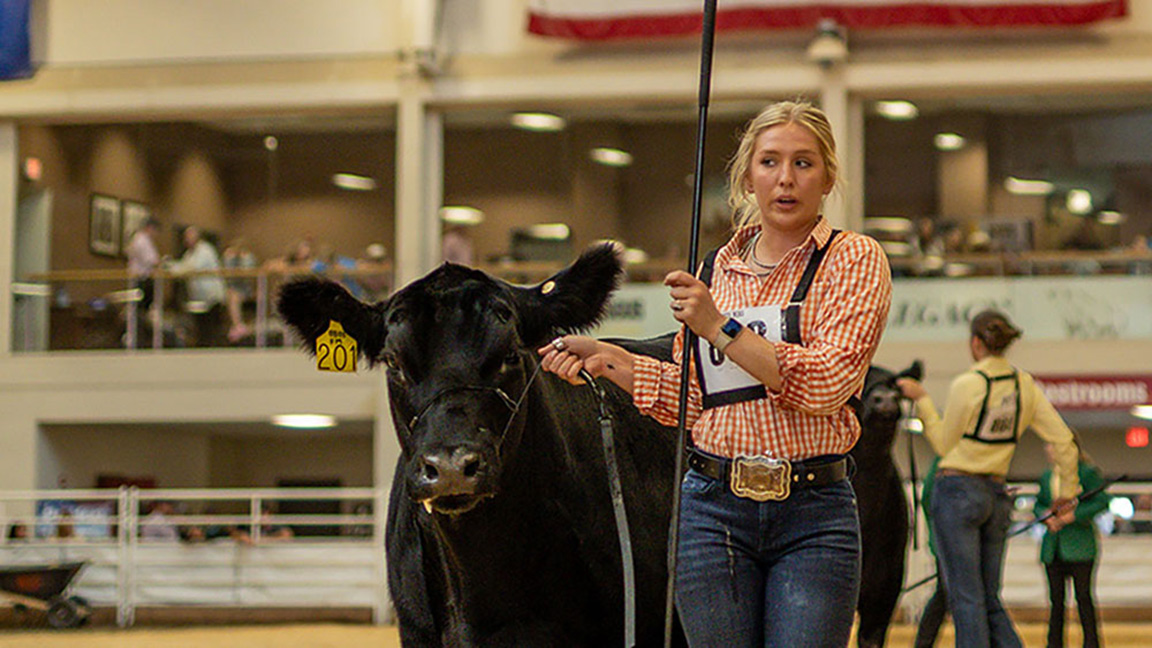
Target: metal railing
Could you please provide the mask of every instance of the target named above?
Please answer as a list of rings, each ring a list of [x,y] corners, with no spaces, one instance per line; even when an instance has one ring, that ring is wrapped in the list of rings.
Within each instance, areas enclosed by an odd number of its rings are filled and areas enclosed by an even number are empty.
[[[0,563],[8,567],[84,561],[86,565],[71,589],[94,606],[115,607],[118,626],[133,625],[137,608],[182,606],[370,608],[374,623],[390,620],[390,605],[385,582],[384,547],[385,491],[366,488],[194,489],[120,489],[0,491],[0,515],[6,534],[0,549]],[[325,513],[268,513],[269,505],[286,511],[306,503],[314,508],[339,510]],[[160,516],[148,513],[159,502],[177,511]],[[146,529],[164,526],[176,530],[180,535],[151,533]]]

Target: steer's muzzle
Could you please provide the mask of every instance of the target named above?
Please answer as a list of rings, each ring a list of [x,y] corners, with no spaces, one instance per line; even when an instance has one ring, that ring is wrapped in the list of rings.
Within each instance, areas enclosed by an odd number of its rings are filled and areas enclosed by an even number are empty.
[[[416,467],[415,492],[416,498],[425,502],[428,506],[444,512],[462,512],[470,509],[487,494],[481,490],[481,482],[487,471],[487,464],[480,452],[466,447],[456,447],[424,454]]]

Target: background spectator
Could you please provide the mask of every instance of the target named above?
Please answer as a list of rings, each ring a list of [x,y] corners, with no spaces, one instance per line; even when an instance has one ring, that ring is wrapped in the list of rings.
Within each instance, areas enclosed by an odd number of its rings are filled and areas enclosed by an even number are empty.
[[[194,345],[202,347],[215,345],[222,340],[223,304],[226,298],[226,290],[224,280],[216,274],[197,274],[186,281],[187,297],[184,309],[194,318]],[[221,269],[221,262],[217,250],[203,235],[197,226],[188,226],[182,231],[186,249],[181,258],[168,268],[174,273],[202,272]]]

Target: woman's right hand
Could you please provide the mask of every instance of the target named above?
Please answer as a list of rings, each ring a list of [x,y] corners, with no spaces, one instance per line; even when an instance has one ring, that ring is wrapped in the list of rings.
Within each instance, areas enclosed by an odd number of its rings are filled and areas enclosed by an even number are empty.
[[[588,336],[574,335],[567,335],[556,338],[546,345],[537,350],[542,357],[541,366],[546,371],[553,373],[574,385],[584,384],[579,374],[584,370],[594,377],[606,376],[631,394],[632,383],[632,356],[625,350],[617,346],[599,341]]]
[[[546,371],[553,373],[575,385],[583,384],[583,380],[579,378],[579,373],[586,368],[586,360],[596,354],[597,341],[588,336],[568,335],[556,338],[543,347],[538,349],[538,353],[542,356],[541,366]]]

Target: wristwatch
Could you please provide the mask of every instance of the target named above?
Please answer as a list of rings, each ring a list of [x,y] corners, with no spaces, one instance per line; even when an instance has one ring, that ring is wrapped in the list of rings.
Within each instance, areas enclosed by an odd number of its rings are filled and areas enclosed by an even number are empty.
[[[729,318],[721,327],[715,339],[712,343],[713,347],[723,355],[726,348],[731,343],[744,327],[741,323],[733,318]]]

